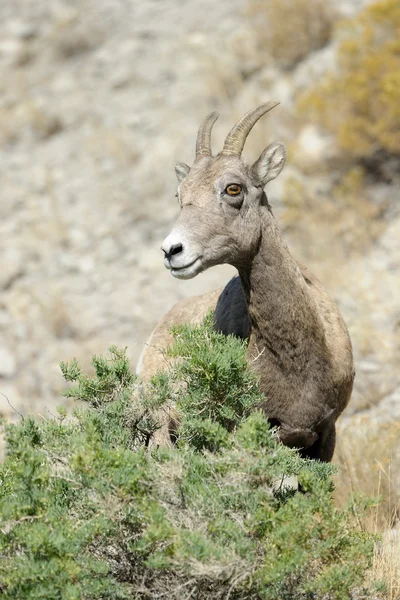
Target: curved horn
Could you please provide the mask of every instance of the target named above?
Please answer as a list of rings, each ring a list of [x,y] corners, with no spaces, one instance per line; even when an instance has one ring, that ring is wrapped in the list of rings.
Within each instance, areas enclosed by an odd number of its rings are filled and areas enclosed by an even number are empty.
[[[251,130],[257,121],[266,113],[279,104],[279,102],[271,101],[256,108],[250,111],[241,119],[237,123],[228,134],[225,140],[222,152],[223,155],[233,155],[240,156],[243,150],[246,139]]]
[[[200,158],[204,156],[212,156],[211,149],[211,134],[212,128],[215,122],[219,116],[219,112],[212,112],[206,117],[200,126],[197,137],[196,146],[196,159]]]

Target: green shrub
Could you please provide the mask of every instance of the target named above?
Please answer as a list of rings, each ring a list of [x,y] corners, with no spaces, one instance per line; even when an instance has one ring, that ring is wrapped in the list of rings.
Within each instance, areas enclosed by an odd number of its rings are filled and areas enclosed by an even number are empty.
[[[185,386],[178,395],[176,403],[182,414],[182,420],[180,430],[180,439],[188,442],[197,449],[207,448],[214,451],[231,443],[229,432],[233,431],[260,401],[261,396],[257,381],[247,368],[246,353],[247,342],[231,336],[227,337],[213,331],[213,317],[211,313],[206,319],[203,327],[180,326],[173,329],[175,342],[169,351],[169,355],[178,359],[173,377],[178,382],[185,382]]]
[[[334,134],[339,145],[347,153],[358,159],[376,158],[400,154],[400,5],[398,0],[382,0],[367,7],[353,19],[343,23],[336,33],[339,42],[338,53],[339,63],[337,73],[329,75],[321,84],[303,96],[300,102],[300,107],[325,128]]]
[[[66,393],[87,403],[87,409],[77,409],[70,418],[61,410],[57,419],[39,422],[29,419],[7,428],[8,457],[0,469],[0,596],[6,600],[162,598],[298,600],[351,598],[351,590],[357,588],[358,598],[363,597],[365,575],[372,559],[373,539],[355,526],[352,507],[344,511],[335,508],[332,501],[331,465],[302,460],[295,451],[279,445],[264,416],[253,409],[261,399],[255,377],[247,371],[243,342],[214,333],[209,318],[203,326],[176,329],[176,345],[171,354],[182,356],[171,375],[158,375],[147,390],[131,373],[125,353],[113,347],[107,358],[93,358],[94,375],[84,375],[75,361],[61,366],[66,379],[75,385]],[[182,417],[182,435],[175,449],[147,449],[147,443],[158,422],[153,410],[172,396],[176,397]],[[296,475],[305,493],[278,487],[276,482],[284,476]]]

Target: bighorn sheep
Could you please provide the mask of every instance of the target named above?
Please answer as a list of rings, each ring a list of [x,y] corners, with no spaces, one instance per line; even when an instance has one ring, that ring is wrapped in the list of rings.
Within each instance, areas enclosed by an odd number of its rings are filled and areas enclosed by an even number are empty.
[[[226,334],[235,334],[249,339],[248,352],[249,360],[259,376],[265,399],[262,407],[272,424],[278,427],[279,438],[286,445],[299,448],[303,456],[329,462],[332,458],[335,445],[335,421],[348,403],[352,391],[354,372],[351,344],[346,327],[335,304],[312,274],[293,259],[274,218],[264,190],[265,185],[279,174],[286,160],[286,149],[281,143],[273,143],[266,148],[254,165],[249,166],[240,158],[248,134],[259,118],[276,106],[276,102],[269,102],[246,114],[229,132],[221,152],[214,157],[211,152],[211,129],[219,114],[212,112],[200,127],[197,139],[195,161],[192,167],[182,163],[177,163],[178,197],[181,210],[177,222],[162,244],[165,266],[175,278],[188,279],[214,265],[228,263],[237,268],[239,276],[231,280],[223,291],[184,301],[175,306],[156,329],[142,358],[142,370],[145,375],[161,366],[160,354],[156,357],[154,347],[163,347],[170,340],[168,330],[173,323],[201,319],[210,307],[215,309],[215,327]]]

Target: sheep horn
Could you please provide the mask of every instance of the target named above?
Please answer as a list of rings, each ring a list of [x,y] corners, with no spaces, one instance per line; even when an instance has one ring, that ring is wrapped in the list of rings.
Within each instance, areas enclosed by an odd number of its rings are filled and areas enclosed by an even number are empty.
[[[200,126],[198,133],[196,144],[196,160],[204,156],[212,156],[211,149],[211,134],[212,128],[215,122],[219,116],[219,112],[212,112],[206,117]]]
[[[238,121],[228,134],[225,140],[222,152],[223,155],[231,155],[240,156],[243,150],[246,139],[256,122],[266,113],[279,104],[279,102],[271,101],[256,108],[250,111]]]

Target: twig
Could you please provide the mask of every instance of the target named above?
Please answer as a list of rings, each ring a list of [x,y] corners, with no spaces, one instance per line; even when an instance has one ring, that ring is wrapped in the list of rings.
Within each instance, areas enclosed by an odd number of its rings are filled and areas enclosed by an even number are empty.
[[[237,585],[238,584],[242,581],[246,579],[250,574],[251,576],[251,570],[247,572],[243,573],[236,577],[233,581],[229,589],[225,600],[229,600],[230,597],[232,592]]]
[[[186,582],[185,582],[177,587],[176,587],[174,591],[175,593],[191,584],[196,583],[196,579],[194,578],[193,578]],[[166,591],[168,592],[162,592],[153,597],[157,598],[161,598],[166,596],[170,594],[170,591]],[[189,593],[192,594],[193,590]]]
[[[75,485],[79,488],[85,487],[83,485],[83,484],[73,479],[57,473],[53,474],[54,479],[55,478],[64,480]]]
[[[252,358],[252,362],[254,362],[258,360],[261,355],[265,352],[265,346],[262,351],[259,351],[257,347],[256,346],[257,354],[257,355]]]
[[[157,345],[146,342],[139,342],[141,343],[148,348],[150,348],[155,350],[161,354],[167,368],[171,368],[171,362],[165,349]],[[140,371],[139,373],[135,373],[140,376]]]
[[[11,409],[17,414],[21,417],[22,421],[24,420],[24,416],[12,405],[8,398],[4,393],[0,392],[0,396],[1,394],[6,400]]]

